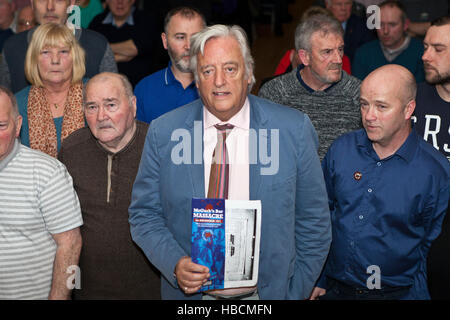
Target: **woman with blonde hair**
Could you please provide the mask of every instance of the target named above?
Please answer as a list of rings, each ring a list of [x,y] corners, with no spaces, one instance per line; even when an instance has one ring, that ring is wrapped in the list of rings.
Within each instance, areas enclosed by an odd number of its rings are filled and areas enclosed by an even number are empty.
[[[85,53],[73,35],[72,31],[65,26],[52,23],[48,23],[38,27],[33,34],[26,56],[25,67],[25,74],[31,85],[18,92],[16,96],[19,107],[19,111],[23,118],[23,123],[21,133],[21,140],[22,144],[56,157],[61,143],[69,134],[85,125],[82,107],[82,90],[83,84],[82,80],[85,73]]]

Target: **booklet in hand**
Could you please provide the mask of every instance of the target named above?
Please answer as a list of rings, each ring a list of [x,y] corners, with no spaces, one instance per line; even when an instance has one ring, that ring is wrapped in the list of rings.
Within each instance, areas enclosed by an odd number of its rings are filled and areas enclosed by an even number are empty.
[[[260,239],[261,221],[261,200],[250,201],[215,199],[207,199],[193,198],[192,203],[192,214],[191,257],[193,262],[209,267],[211,277],[199,291],[206,291],[216,289],[255,286],[257,282],[258,274]]]

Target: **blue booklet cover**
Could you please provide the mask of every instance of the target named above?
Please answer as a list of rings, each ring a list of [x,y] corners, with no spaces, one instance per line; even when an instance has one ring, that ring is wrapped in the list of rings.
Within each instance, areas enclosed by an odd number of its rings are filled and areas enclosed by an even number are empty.
[[[225,259],[225,199],[192,199],[192,210],[191,257],[193,262],[205,266],[209,268],[211,277],[199,291],[205,291],[215,289],[224,289]]]

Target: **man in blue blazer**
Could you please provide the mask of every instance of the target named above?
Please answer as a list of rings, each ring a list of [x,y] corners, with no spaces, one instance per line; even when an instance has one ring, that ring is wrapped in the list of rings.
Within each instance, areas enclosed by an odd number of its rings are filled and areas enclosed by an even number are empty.
[[[224,297],[235,299],[308,299],[325,261],[331,241],[330,217],[325,186],[317,152],[318,139],[309,117],[298,111],[248,94],[254,81],[253,62],[244,31],[238,26],[215,25],[204,29],[191,38],[190,63],[201,99],[167,113],[152,122],[147,136],[139,170],[134,184],[129,214],[129,219],[132,237],[162,274],[162,299],[202,299]],[[217,138],[216,125],[226,123],[233,126],[225,143],[231,160],[242,154],[245,161],[239,164],[230,163],[228,199],[261,200],[262,217],[259,270],[257,286],[213,291],[202,294],[197,292],[210,276],[208,268],[194,263],[189,256],[191,251],[191,198],[206,198],[211,155],[218,138],[211,140],[209,134]],[[234,144],[233,136],[243,139]]]

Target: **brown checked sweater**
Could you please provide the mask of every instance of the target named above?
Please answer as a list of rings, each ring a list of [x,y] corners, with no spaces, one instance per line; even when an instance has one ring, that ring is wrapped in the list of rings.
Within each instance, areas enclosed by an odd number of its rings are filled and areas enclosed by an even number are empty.
[[[321,161],[323,159],[329,147],[334,140],[341,135],[350,131],[361,128],[361,121],[359,103],[359,98],[360,80],[347,74],[343,71],[341,80],[324,91],[318,91],[310,92],[302,85],[297,77],[297,69],[293,71],[273,79],[262,86],[259,92],[259,96],[280,104],[292,107],[306,113],[310,118],[316,130],[319,140],[319,146],[318,153]]]

